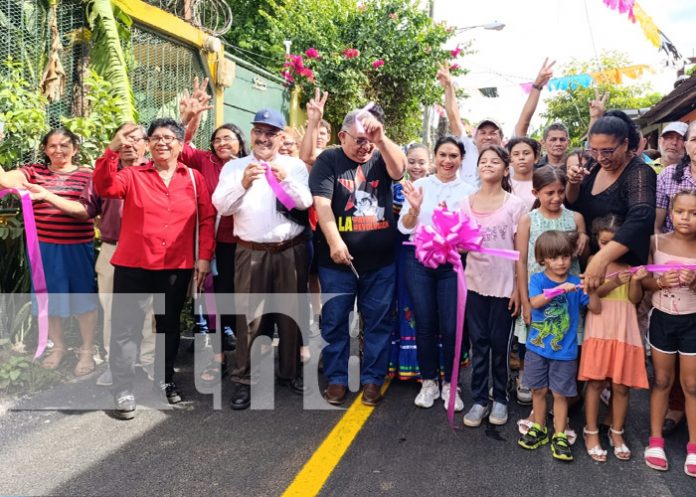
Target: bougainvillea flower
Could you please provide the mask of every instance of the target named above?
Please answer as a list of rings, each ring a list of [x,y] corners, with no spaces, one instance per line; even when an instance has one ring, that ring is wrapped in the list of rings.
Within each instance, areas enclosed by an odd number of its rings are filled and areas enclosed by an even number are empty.
[[[384,60],[382,59],[377,59],[372,63],[372,67],[376,69],[377,69],[385,64]]]

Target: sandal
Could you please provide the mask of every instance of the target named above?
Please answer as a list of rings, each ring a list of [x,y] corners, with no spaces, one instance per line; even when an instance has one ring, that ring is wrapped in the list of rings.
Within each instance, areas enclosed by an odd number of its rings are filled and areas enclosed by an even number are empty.
[[[93,348],[88,349],[80,348],[78,351],[78,361],[75,367],[73,372],[75,376],[80,377],[85,376],[93,372],[96,366],[93,358],[94,354]]]
[[[63,347],[55,347],[49,349],[48,353],[41,364],[41,368],[49,370],[55,370],[59,367],[63,360],[65,354],[67,350]]]
[[[612,435],[616,435],[623,436],[624,432],[624,429],[618,430],[613,429],[610,425],[609,430],[608,438],[610,446],[614,448],[614,454],[617,459],[624,461],[630,460],[631,456],[631,452],[629,448],[623,442],[619,445],[615,445]]]
[[[589,448],[588,446],[587,437],[591,435],[595,435],[599,436],[599,430],[588,430],[586,426],[583,429],[583,436],[585,443],[586,449],[589,456],[596,462],[607,462],[607,451],[603,449],[599,443],[593,447]]]
[[[687,455],[684,466],[684,470],[687,475],[691,477],[696,477],[696,444],[687,444]]]
[[[644,453],[644,459],[647,466],[653,469],[661,471],[667,471],[669,467],[664,448],[664,438],[658,437],[649,437],[649,444]]]
[[[222,362],[216,361],[210,361],[203,371],[200,374],[199,378],[203,384],[208,386],[217,384],[227,372],[227,361],[223,360]]]

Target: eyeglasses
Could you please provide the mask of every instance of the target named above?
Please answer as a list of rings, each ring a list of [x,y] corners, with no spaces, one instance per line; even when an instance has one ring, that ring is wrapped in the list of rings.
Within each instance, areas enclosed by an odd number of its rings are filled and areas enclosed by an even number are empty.
[[[232,136],[225,136],[223,137],[213,139],[211,144],[216,145],[224,143],[231,143],[240,141],[236,137]]]
[[[253,133],[262,137],[266,137],[270,139],[272,139],[278,136],[280,132],[278,131],[268,131],[257,128],[251,128]]]
[[[373,143],[368,139],[363,137],[357,138],[347,131],[344,130],[345,134],[346,134],[352,138],[359,147],[362,147],[367,145],[371,145]]]
[[[141,141],[144,141],[146,138],[142,136],[127,136],[126,139],[127,142],[131,144],[135,144]]]
[[[176,136],[172,135],[165,135],[163,136],[157,135],[153,136],[148,137],[149,142],[155,144],[160,142],[161,141],[168,145],[177,140],[179,139]]]
[[[618,148],[619,147],[612,147],[614,148],[594,149],[592,148],[588,149],[589,154],[595,159],[599,156],[604,157],[602,158],[607,158],[612,156]]]

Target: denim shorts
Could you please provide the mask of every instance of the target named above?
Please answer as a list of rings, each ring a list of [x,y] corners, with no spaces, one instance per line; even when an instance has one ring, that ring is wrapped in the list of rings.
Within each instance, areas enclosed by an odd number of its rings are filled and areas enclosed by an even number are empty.
[[[650,323],[648,335],[648,341],[653,348],[663,353],[668,354],[696,355],[696,314],[673,315],[661,311],[657,309],[653,309],[650,316]]]
[[[524,385],[533,390],[535,389],[550,388],[552,392],[567,397],[575,397],[577,394],[576,380],[578,368],[577,360],[557,360],[546,358],[528,349],[526,350],[524,362]]]

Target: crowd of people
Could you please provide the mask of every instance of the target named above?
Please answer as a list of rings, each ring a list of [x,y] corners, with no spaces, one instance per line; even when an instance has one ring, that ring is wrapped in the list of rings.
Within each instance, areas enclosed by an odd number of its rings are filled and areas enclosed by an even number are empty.
[[[74,163],[80,139],[65,129],[52,130],[41,142],[46,161],[0,173],[0,185],[31,191],[51,304],[49,335],[53,345],[42,363],[48,370],[60,367],[67,350],[61,326],[62,318],[77,315],[82,338],[75,376],[92,374],[99,299],[105,315],[103,341],[110,367],[99,376],[98,384],[111,387],[118,418],[135,417],[134,364],[152,365],[158,357],[165,367],[148,369],[156,387],[172,405],[183,398],[173,379],[181,329],[180,315],[190,289],[227,294],[296,294],[299,320],[265,309],[262,299],[250,317],[238,314],[207,318],[211,327],[235,332],[231,409],[240,410],[250,407],[252,375],[250,352],[256,337],[279,336],[278,383],[299,394],[306,393],[301,367],[309,357],[307,330],[319,330],[326,344],[321,353],[327,403],[344,405],[349,385],[350,316],[357,302],[361,326],[360,401],[369,406],[380,404],[388,375],[421,381],[414,405],[430,409],[440,397],[446,407],[452,395],[457,413],[465,410],[459,385],[451,385],[457,334],[464,332],[464,364],[471,362],[471,406],[463,417],[464,426],[506,425],[511,392],[532,411],[518,422],[521,448],[534,450],[550,442],[553,459],[572,461],[576,435],[568,426],[568,410],[584,392],[585,424],[582,434],[588,456],[599,463],[608,460],[600,435],[603,425],[615,458],[626,461],[632,456],[623,436],[631,388],[649,388],[645,356],[650,355],[654,374],[650,395],[650,439],[643,459],[657,471],[669,468],[663,437],[686,416],[689,434],[684,472],[696,478],[696,142],[696,122],[667,124],[659,139],[661,164],[644,162],[645,140],[623,111],[605,111],[605,98],[598,96],[588,106],[591,120],[585,148],[569,151],[570,136],[561,122],[544,129],[542,143],[526,136],[531,118],[554,65],[544,62],[512,136],[506,140],[496,119],[482,120],[469,137],[459,113],[453,79],[444,65],[438,73],[452,134],[438,138],[432,153],[422,144],[399,145],[388,137],[385,115],[377,105],[348,112],[337,133],[338,144],[330,147],[331,125],[322,119],[329,95],[318,90],[308,103],[305,129],[288,128],[280,111],[262,108],[253,118],[249,146],[239,126],[225,123],[212,133],[208,152],[191,145],[210,100],[204,80],[182,98],[180,121],[161,117],[145,128],[131,123],[121,126],[93,169]],[[452,263],[426,268],[408,242],[418,230],[433,224],[433,212],[443,208],[464,213],[480,227],[485,249],[519,250],[517,263],[479,252],[461,253],[468,290],[464,331],[457,329],[457,274]],[[199,380],[215,384],[227,369],[224,341],[218,341],[211,360]],[[154,314],[154,331],[164,335],[163,348],[154,347],[152,319],[146,311],[152,293],[165,294],[164,312]],[[94,218],[100,216],[101,248],[94,275]],[[510,349],[519,356],[519,372],[511,388]],[[553,423],[547,427],[547,394],[553,398]],[[610,405],[603,423],[598,422],[601,397]]]

